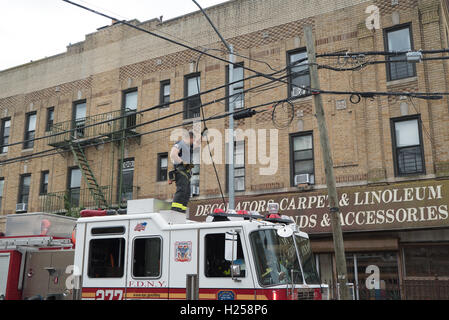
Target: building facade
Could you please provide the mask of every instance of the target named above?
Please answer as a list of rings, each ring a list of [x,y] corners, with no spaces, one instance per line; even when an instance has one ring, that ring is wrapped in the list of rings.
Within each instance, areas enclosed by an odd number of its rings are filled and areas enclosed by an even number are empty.
[[[112,24],[86,36],[85,41],[69,46],[65,53],[0,72],[1,144],[0,167],[1,213],[45,212],[71,214],[82,208],[124,205],[127,199],[156,198],[171,201],[175,189],[167,181],[167,172],[172,169],[168,156],[176,135],[170,127],[182,123],[186,129],[201,120],[200,103],[204,104],[205,117],[223,114],[231,103],[242,109],[290,97],[286,110],[291,110],[293,120],[289,126],[274,126],[270,105],[253,117],[235,122],[243,134],[236,139],[235,187],[237,208],[265,212],[268,202],[278,202],[285,214],[293,216],[303,230],[310,234],[322,280],[333,286],[335,282],[335,264],[329,224],[325,177],[313,99],[302,95],[295,85],[311,85],[308,73],[294,74],[307,68],[289,65],[307,56],[303,27],[312,24],[318,53],[420,50],[449,48],[448,2],[437,0],[332,1],[262,0],[235,0],[207,9],[208,13],[224,36],[235,48],[239,65],[269,74],[284,68],[285,81],[247,91],[268,82],[263,76],[240,81],[254,74],[237,65],[233,79],[235,92],[245,92],[233,99],[222,99],[228,92],[229,75],[226,63],[204,55],[196,66],[199,54],[120,24]],[[449,298],[449,106],[447,97],[441,100],[426,100],[397,96],[382,96],[358,101],[346,95],[323,95],[324,104],[341,207],[350,282],[356,284],[355,297],[365,299]],[[373,64],[353,71],[339,72],[323,69],[319,71],[322,89],[335,91],[448,92],[448,60],[435,60],[413,64],[404,62]],[[207,48],[220,58],[227,59],[227,52],[200,12],[163,22],[157,19],[131,23],[197,48]],[[194,169],[190,219],[204,220],[214,208],[224,207],[220,193],[220,184],[226,193],[228,167],[218,160],[219,185],[212,165],[204,161]],[[363,60],[320,58],[318,64],[346,67],[385,57],[357,57]],[[225,137],[228,119],[207,121],[208,128]],[[367,289],[367,279],[378,271],[380,281],[374,290]],[[368,28],[367,23],[378,12],[378,26]],[[224,159],[224,139],[221,150],[215,150],[216,159]],[[209,151],[203,142],[201,159],[206,160]],[[197,93],[221,87],[198,98]],[[164,106],[150,111],[145,110],[157,105]]]

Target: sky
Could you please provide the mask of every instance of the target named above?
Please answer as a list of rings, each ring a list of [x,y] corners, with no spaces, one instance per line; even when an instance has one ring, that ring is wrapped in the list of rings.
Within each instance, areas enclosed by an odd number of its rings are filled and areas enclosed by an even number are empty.
[[[57,54],[65,52],[68,44],[83,41],[86,34],[94,32],[99,28],[108,25],[112,21],[73,6],[60,0],[0,0],[0,70],[2,70]],[[141,22],[162,16],[166,20],[198,10],[197,6],[190,0],[71,0],[73,1],[103,12],[120,19],[137,19]],[[227,1],[224,0],[196,0],[204,8]]]

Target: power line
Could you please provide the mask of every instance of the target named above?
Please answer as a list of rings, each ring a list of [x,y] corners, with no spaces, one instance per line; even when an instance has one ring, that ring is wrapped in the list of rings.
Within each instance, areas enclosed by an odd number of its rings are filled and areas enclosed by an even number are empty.
[[[17,142],[1,145],[0,147],[8,147],[23,144],[34,141],[36,141],[74,132],[77,130],[84,129],[96,126],[123,119],[128,117],[129,115],[125,114],[118,117],[113,118],[95,123],[74,128],[66,130],[56,133]],[[139,115],[144,113],[158,109],[164,108],[170,105],[186,101],[191,97],[184,97],[179,99],[165,103],[154,106],[149,108],[134,112],[133,114]],[[243,80],[236,81],[223,85],[201,92],[197,95],[205,95],[221,89],[223,89],[231,85],[237,84],[243,81],[247,81],[256,78],[261,77],[258,75],[254,75],[243,79]],[[247,90],[257,89],[258,88],[272,83],[275,80],[271,80],[271,81]],[[302,72],[294,73],[293,75],[305,74],[307,72],[301,71]],[[273,76],[284,71],[282,70],[271,74]],[[233,97],[240,95],[240,93],[233,94],[235,95],[228,96],[228,98]],[[218,102],[225,99],[219,99],[214,101],[211,103]],[[279,79],[286,78],[284,76]]]
[[[0,166],[5,164],[28,160],[38,158],[61,154],[62,153],[70,152],[70,150],[60,150],[50,154],[46,154],[57,149],[55,147],[54,149],[46,150],[28,155],[12,158],[0,162]],[[183,124],[179,124],[164,128],[133,135],[133,137],[139,137],[160,132],[181,127],[185,127],[186,123],[181,123]],[[209,121],[218,120],[240,112],[240,110],[231,113],[227,112],[223,114],[219,115],[215,115],[200,121],[201,122],[205,122]],[[89,144],[89,147],[91,147],[108,144],[114,142],[129,139],[132,137],[121,137],[119,138],[111,139],[107,141]],[[253,110],[269,106],[274,104],[283,102],[289,99],[283,99],[281,100],[277,100],[266,103],[260,104],[246,109]],[[128,130],[140,126],[148,124],[146,123],[138,125],[134,126],[131,126],[126,129],[121,130]],[[265,110],[263,111],[257,111],[257,113],[262,113],[267,111]]]

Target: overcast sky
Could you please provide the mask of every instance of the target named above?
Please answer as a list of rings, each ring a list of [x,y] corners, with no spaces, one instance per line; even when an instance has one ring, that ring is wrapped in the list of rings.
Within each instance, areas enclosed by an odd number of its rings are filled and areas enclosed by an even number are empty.
[[[66,51],[66,46],[70,43],[74,43],[84,40],[84,36],[95,31],[100,27],[110,24],[109,20],[75,7],[60,0],[0,0],[0,71],[5,69]],[[136,19],[143,21],[162,16],[165,20],[199,10],[191,0],[71,0],[107,13],[120,19]],[[204,8],[226,1],[224,0],[197,0]]]

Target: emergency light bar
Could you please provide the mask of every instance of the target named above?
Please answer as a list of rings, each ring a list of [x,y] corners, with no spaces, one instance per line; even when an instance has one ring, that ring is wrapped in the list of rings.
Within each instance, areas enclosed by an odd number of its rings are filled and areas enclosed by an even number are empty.
[[[295,222],[288,217],[284,216],[280,216],[279,214],[270,214],[266,216],[262,215],[258,212],[254,211],[250,211],[240,210],[241,211],[230,210],[226,212],[222,209],[215,209],[213,213],[209,215],[214,218],[214,222],[225,221],[229,221],[228,217],[229,218],[244,218],[244,220],[260,220],[274,223],[291,224]]]

